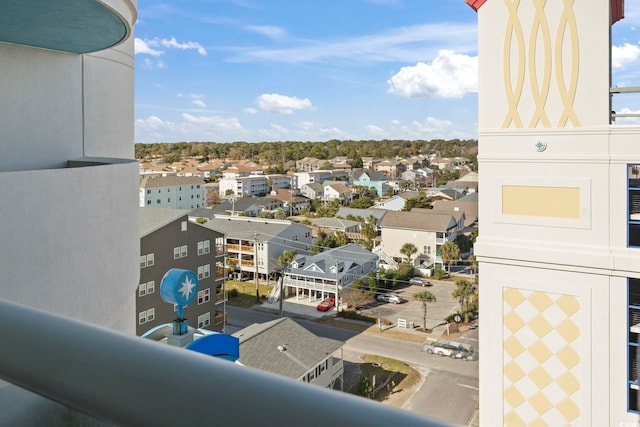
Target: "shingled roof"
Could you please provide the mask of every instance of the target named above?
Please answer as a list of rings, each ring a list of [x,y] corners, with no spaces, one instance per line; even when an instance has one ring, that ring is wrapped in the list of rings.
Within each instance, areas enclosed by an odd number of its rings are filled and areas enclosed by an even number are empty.
[[[343,342],[317,336],[312,333],[289,318],[284,317],[269,322],[251,325],[234,334],[240,341],[240,355],[239,362],[247,366],[298,380],[337,350],[343,346]]]

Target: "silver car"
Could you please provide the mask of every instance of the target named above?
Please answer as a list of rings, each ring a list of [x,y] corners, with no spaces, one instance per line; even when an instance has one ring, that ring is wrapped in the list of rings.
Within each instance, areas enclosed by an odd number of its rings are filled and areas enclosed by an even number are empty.
[[[406,302],[406,300],[397,294],[393,293],[385,293],[383,294],[379,294],[376,299],[380,302],[389,302],[394,304],[398,304]]]

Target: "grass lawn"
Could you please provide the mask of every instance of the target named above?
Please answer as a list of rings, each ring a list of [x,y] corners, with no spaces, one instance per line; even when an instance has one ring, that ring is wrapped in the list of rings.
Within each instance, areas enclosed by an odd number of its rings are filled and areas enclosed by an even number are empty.
[[[392,379],[387,386],[383,387],[378,392],[372,399],[382,402],[386,401],[394,406],[401,407],[411,395],[408,391],[417,385],[421,379],[421,375],[418,371],[401,361],[380,356],[374,355],[365,355],[362,363],[360,367],[363,377],[366,376],[373,385],[374,375],[376,386],[382,384],[392,375]],[[355,385],[349,392],[357,395],[358,385]]]
[[[254,281],[245,281],[243,282],[230,280],[226,282],[226,289],[229,296],[228,299],[227,304],[239,307],[247,308],[257,304],[256,295],[256,287]],[[259,293],[262,300],[268,296],[274,285],[269,285],[259,284]],[[237,290],[238,294],[237,296],[233,297],[231,291],[233,289]]]

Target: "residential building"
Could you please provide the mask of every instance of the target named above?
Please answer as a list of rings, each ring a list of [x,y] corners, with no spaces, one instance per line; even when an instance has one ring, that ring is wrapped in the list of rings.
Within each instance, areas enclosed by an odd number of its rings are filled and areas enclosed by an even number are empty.
[[[388,159],[379,162],[374,166],[374,170],[382,173],[385,177],[390,178],[395,178],[401,176],[403,172],[407,171],[407,167],[405,163],[401,161]]]
[[[379,197],[380,196],[386,195],[389,186],[387,180],[387,179],[381,172],[371,171],[364,171],[353,177],[354,178],[352,186],[359,186],[371,188],[375,189]]]
[[[267,322],[253,324],[233,334],[240,339],[240,356],[238,360],[242,365],[327,388],[342,388],[343,384],[344,367],[342,357],[342,342],[327,338],[317,336],[287,317],[284,317]]]
[[[418,251],[411,259],[411,264],[428,266],[436,264],[442,265],[442,260],[440,256],[440,247],[448,242],[456,239],[458,230],[464,225],[464,216],[460,215],[458,221],[453,215],[433,212],[429,209],[415,209],[409,212],[388,212],[384,217],[380,225],[381,230],[380,245],[376,250],[382,252],[388,257],[392,258],[396,262],[408,261],[407,256],[401,253],[402,246],[407,243],[413,244]]]
[[[263,213],[274,213],[279,209],[285,209],[282,201],[274,198],[266,197],[242,197],[240,198],[231,198],[231,200],[227,199],[213,208],[212,209],[215,214],[236,215],[241,215],[249,217],[256,217]]]
[[[373,209],[383,210],[388,211],[401,211],[404,207],[408,199],[419,197],[419,193],[415,191],[410,191],[397,194],[388,199],[374,204],[372,208]]]
[[[324,201],[330,201],[337,200],[343,203],[351,201],[353,197],[352,193],[349,187],[342,183],[332,183],[323,185],[323,195],[322,197]]]
[[[236,177],[231,174],[224,174],[223,178],[219,180],[219,193],[222,197],[226,197],[228,192],[233,192],[234,197],[240,197],[263,196],[269,192],[269,180],[267,176],[261,175],[256,175],[240,177]]]
[[[482,353],[496,357],[480,357],[480,425],[562,425],[607,426],[637,424],[640,411],[638,404],[638,319],[640,264],[638,225],[634,216],[637,192],[634,169],[640,163],[639,130],[614,113],[629,102],[628,92],[637,92],[637,88],[613,87],[611,25],[623,16],[623,0],[606,0],[551,2],[511,2],[467,0],[478,8],[479,30],[478,77],[478,112],[479,161],[483,190],[479,206],[480,232],[474,248],[481,270],[480,300]]]
[[[456,200],[435,200],[432,204],[433,213],[444,213],[453,214],[457,212],[463,212],[465,215],[465,223],[464,221],[465,232],[470,232],[473,228],[477,227],[478,219],[478,193],[474,192],[467,195]]]
[[[296,189],[274,189],[270,194],[265,197],[269,198],[273,198],[281,202],[283,209],[287,215],[298,215],[302,209],[306,207],[310,207],[310,199],[301,195],[300,191]]]
[[[278,258],[287,250],[294,250],[301,254],[306,254],[313,244],[311,228],[286,220],[279,220],[234,216],[217,215],[203,226],[225,234],[225,242],[227,253],[227,264],[237,278],[255,278],[256,272],[260,279],[274,279],[276,271],[282,268],[278,263]]]
[[[320,183],[308,183],[310,184],[305,184],[300,187],[300,193],[305,197],[309,199],[322,199],[324,196],[324,186]]]
[[[295,166],[297,171],[304,172],[312,172],[320,169],[323,164],[326,163],[326,160],[321,160],[314,157],[306,157],[295,162]]]
[[[365,279],[369,273],[378,271],[378,256],[355,244],[351,243],[341,247],[329,249],[314,255],[298,255],[290,265],[285,269],[283,278],[284,296],[287,297],[295,295],[298,299],[306,298],[311,301],[328,297],[336,298],[337,304],[339,305],[341,290],[352,285],[354,280],[359,278]]]
[[[185,176],[143,176],[140,178],[139,191],[139,207],[148,207],[178,209],[193,209],[202,207],[206,207],[206,190],[203,178],[193,176],[189,177]]]
[[[37,3],[12,0],[2,2],[2,34],[0,38],[0,110],[2,114],[0,178],[0,198],[5,202],[0,215],[0,272],[0,300],[9,301],[132,335],[134,331],[135,297],[133,290],[139,271],[136,261],[139,252],[137,199],[138,163],[133,157],[134,124],[133,113],[134,51],[133,25],[137,12],[136,2],[124,0]],[[3,380],[0,395],[0,425],[44,425],[46,420],[61,419],[68,410]],[[21,344],[3,338],[3,353]],[[22,337],[33,342],[47,340],[46,335]],[[29,323],[33,318],[13,319],[14,323]],[[41,207],[47,207],[47,214],[42,216]]]
[[[307,184],[314,184],[312,183],[322,184],[324,181],[331,180],[333,176],[331,171],[327,170],[316,170],[312,172],[297,172],[293,175],[296,177],[297,183],[298,188],[302,189],[303,186]]]
[[[311,220],[311,224],[315,227],[323,231],[328,234],[338,231],[353,235],[360,232],[360,222],[357,221],[339,218],[318,218]]]
[[[189,211],[153,208],[140,208],[140,278],[136,293],[136,334],[140,336],[154,327],[171,322],[176,318],[176,307],[162,300],[160,290],[163,277],[171,269],[176,268],[193,271],[198,277],[198,293],[194,302],[184,309],[184,315],[192,326],[219,332],[224,331],[227,295],[225,289],[224,261],[225,257],[224,234],[220,232],[189,221]]]
[[[292,189],[297,188],[296,177],[295,175],[277,174],[269,174],[265,175],[270,183],[269,187],[269,191],[280,189]]]

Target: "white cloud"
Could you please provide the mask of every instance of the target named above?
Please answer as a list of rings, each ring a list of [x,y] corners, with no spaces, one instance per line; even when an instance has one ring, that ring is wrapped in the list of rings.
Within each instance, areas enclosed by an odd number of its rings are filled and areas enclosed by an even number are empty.
[[[160,56],[165,52],[151,48],[147,41],[135,37],[134,42],[134,50],[135,54],[144,54],[154,56]]]
[[[265,36],[272,39],[279,39],[283,38],[286,34],[285,30],[279,27],[273,26],[264,25],[260,26],[254,25],[244,27],[249,31],[257,33]]]
[[[235,55],[229,60],[240,61],[267,61],[291,63],[298,62],[326,62],[338,59],[357,63],[368,62],[399,62],[410,63],[431,56],[435,56],[438,48],[473,52],[477,50],[477,25],[474,20],[473,24],[441,23],[418,25],[396,28],[379,33],[355,37],[332,40],[300,40],[297,45],[288,48],[274,49],[251,48],[247,49],[235,49]]]
[[[303,121],[295,124],[297,127],[306,131],[313,129],[315,127],[315,123],[314,123],[310,121]]]
[[[162,50],[155,49],[155,48],[162,47],[173,49],[179,49],[184,50],[193,49],[197,50],[200,55],[205,56],[207,55],[207,51],[199,43],[190,41],[183,43],[178,42],[173,36],[171,39],[161,39],[157,38],[151,39],[144,39],[134,38],[134,46],[135,54],[145,54],[157,57],[166,53]]]
[[[258,112],[257,108],[249,107],[243,110],[244,113],[251,114],[257,114]]]
[[[424,122],[413,121],[412,124],[419,132],[429,134],[442,133],[449,129],[453,128],[453,123],[449,120],[439,119],[432,117],[427,117]]]
[[[270,124],[270,127],[267,129],[262,129],[258,130],[258,134],[262,136],[263,138],[267,139],[276,140],[286,138],[290,133],[288,129],[280,125],[274,124]]]
[[[478,88],[477,57],[472,57],[449,50],[440,50],[438,56],[429,64],[419,62],[414,66],[404,67],[388,81],[389,86],[388,93],[413,98],[459,98],[468,93],[477,92]]]
[[[196,99],[192,101],[193,104],[203,108],[206,108],[206,103],[200,99]]]
[[[365,125],[365,130],[370,134],[376,136],[381,136],[385,134],[384,130],[380,127],[375,125],[367,125],[366,127]]]
[[[182,116],[187,123],[195,124],[199,125],[203,125],[208,128],[212,129],[223,130],[238,130],[243,129],[239,122],[235,117],[230,117],[228,118],[216,116],[194,116],[187,113],[183,113]]]
[[[292,114],[297,110],[303,110],[313,107],[311,102],[308,98],[302,99],[276,94],[263,94],[257,98],[256,102],[260,109],[269,112],[284,114]]]
[[[612,68],[621,68],[630,63],[634,62],[639,58],[640,54],[640,46],[628,43],[625,43],[621,46],[612,46]]]
[[[196,49],[200,55],[205,56],[207,55],[207,51],[198,43],[189,41],[190,42],[178,43],[174,36],[170,39],[163,39],[158,42],[163,46],[169,48],[175,48],[183,50]]]
[[[319,130],[319,135],[321,139],[349,139],[351,138],[348,132],[342,130],[338,128],[332,127],[334,128],[324,128]]]

